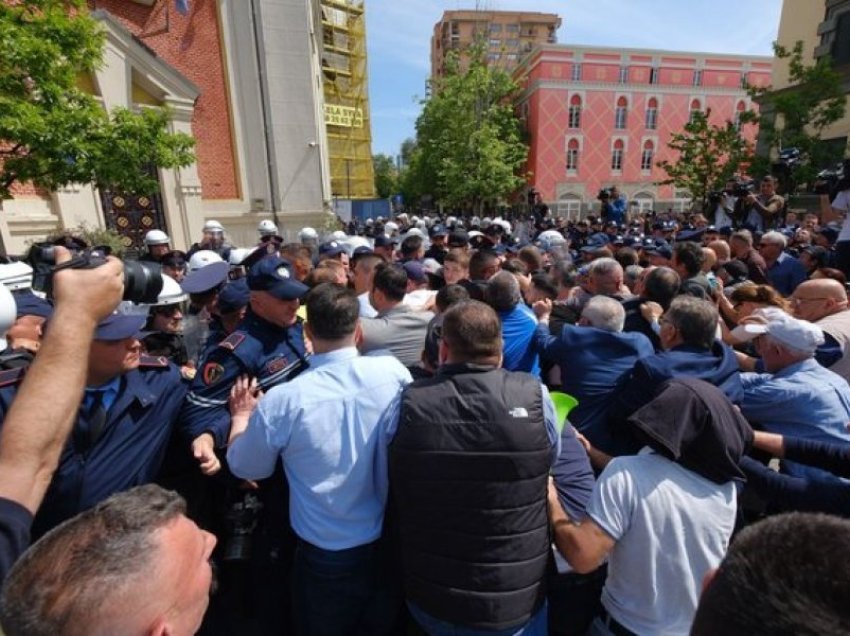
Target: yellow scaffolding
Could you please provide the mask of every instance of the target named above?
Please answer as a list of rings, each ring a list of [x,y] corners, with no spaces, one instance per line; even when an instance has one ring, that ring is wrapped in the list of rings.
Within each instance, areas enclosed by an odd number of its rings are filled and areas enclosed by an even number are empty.
[[[324,84],[325,114],[329,151],[332,195],[347,199],[369,199],[375,197],[374,179],[371,148],[371,132],[368,93],[364,0],[320,0],[323,41],[322,66]]]

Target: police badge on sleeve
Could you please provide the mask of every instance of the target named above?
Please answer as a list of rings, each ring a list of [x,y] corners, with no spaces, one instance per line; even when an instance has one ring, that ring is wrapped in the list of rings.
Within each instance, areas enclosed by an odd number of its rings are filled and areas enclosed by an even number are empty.
[[[202,378],[205,385],[212,385],[219,381],[224,376],[225,370],[222,365],[214,362],[208,362],[204,367],[202,371]]]

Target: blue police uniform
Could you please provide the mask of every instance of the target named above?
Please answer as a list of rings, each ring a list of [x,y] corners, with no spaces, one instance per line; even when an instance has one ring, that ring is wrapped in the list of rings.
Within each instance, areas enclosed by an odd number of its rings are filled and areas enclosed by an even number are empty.
[[[142,356],[139,368],[119,376],[115,385],[116,392],[108,408],[102,431],[93,439],[87,432],[91,423],[84,407],[80,411],[72,433],[61,455],[58,467],[35,521],[34,535],[38,536],[63,521],[91,507],[115,493],[153,481],[160,469],[165,450],[187,390],[178,368],[163,357]],[[0,416],[5,416],[16,394],[25,370],[16,369],[0,373]]]
[[[181,418],[193,439],[205,433],[211,433],[217,447],[225,446],[229,435],[230,417],[228,402],[230,391],[238,377],[245,374],[257,379],[260,388],[265,391],[294,377],[308,366],[304,343],[302,322],[299,318],[289,327],[278,326],[260,317],[250,309],[236,329],[216,346],[208,349],[206,356],[201,362],[186,399]],[[247,277],[247,284],[252,291],[265,291],[280,299],[294,299],[303,296],[309,288],[294,279],[291,266],[288,262],[275,256],[267,256],[252,266]]]

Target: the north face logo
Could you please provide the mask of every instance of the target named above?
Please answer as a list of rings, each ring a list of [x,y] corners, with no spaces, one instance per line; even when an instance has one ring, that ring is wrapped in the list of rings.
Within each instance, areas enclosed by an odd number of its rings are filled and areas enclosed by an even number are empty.
[[[526,409],[522,407],[514,407],[509,411],[509,415],[514,418],[528,418],[528,413]]]

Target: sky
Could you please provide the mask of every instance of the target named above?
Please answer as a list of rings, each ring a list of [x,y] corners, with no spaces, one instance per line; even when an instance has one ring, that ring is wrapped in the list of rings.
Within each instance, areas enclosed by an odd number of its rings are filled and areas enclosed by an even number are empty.
[[[772,43],[777,36],[782,0],[478,0],[478,7],[487,10],[548,12],[560,15],[563,23],[556,36],[561,44],[643,48],[752,55],[772,55]],[[425,95],[425,83],[430,73],[430,40],[434,25],[445,10],[476,9],[476,0],[366,0],[367,47],[373,144],[373,153],[397,154],[404,138],[415,137],[415,121],[420,111],[419,100]]]

